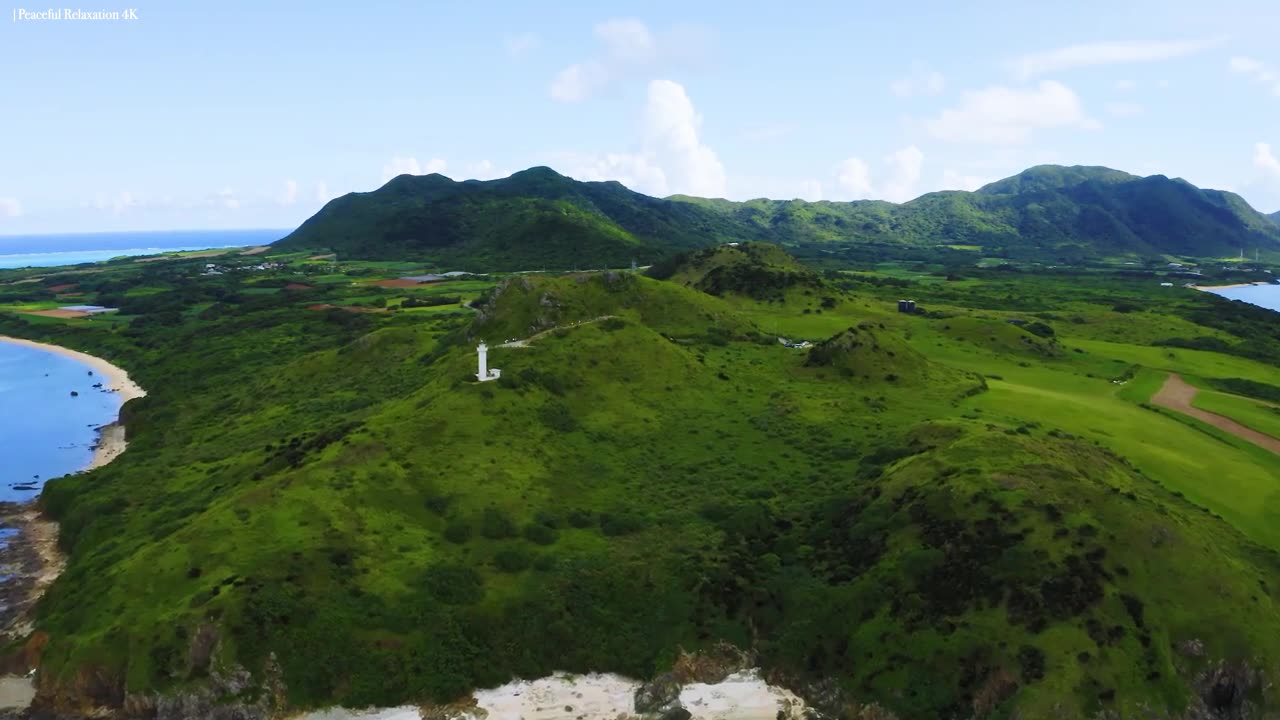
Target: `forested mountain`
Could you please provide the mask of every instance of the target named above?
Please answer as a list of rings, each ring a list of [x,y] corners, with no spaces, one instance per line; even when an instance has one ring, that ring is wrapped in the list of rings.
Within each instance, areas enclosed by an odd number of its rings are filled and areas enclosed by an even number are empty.
[[[375,192],[350,194],[334,200],[276,246],[285,249],[333,250],[345,257],[361,259],[417,259],[476,270],[601,267],[653,262],[682,251],[731,241],[764,240],[780,243],[875,243],[910,246],[977,245],[988,255],[1059,262],[1114,256],[1156,257],[1166,255],[1213,257],[1236,254],[1242,249],[1280,250],[1280,228],[1233,193],[1198,188],[1185,181],[1161,176],[1139,177],[1102,167],[1038,166],[973,192],[951,191],[931,193],[901,205],[882,201],[844,202],[758,199],[744,202],[676,196],[661,200],[634,192],[615,182],[579,182],[541,166],[499,180],[455,182],[440,175],[396,177]]]

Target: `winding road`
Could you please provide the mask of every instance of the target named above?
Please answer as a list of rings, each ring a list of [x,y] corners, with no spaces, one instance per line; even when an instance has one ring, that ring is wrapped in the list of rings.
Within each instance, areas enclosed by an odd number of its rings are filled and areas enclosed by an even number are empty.
[[[1196,387],[1188,383],[1177,374],[1170,373],[1160,390],[1150,399],[1154,404],[1190,416],[1280,455],[1280,439],[1245,426],[1227,417],[1194,407],[1192,403],[1198,391]]]

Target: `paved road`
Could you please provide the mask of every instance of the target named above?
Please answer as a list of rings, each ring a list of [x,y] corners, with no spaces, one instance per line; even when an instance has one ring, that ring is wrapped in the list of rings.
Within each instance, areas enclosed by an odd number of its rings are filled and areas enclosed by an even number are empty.
[[[1199,389],[1184,381],[1178,374],[1170,374],[1161,388],[1151,399],[1154,404],[1188,415],[1280,455],[1280,440],[1272,436],[1242,425],[1231,419],[1193,406],[1192,403]]]

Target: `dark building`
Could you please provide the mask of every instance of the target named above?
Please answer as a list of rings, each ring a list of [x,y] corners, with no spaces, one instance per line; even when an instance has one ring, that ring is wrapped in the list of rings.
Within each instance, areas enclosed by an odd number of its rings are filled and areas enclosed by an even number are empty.
[[[913,300],[898,300],[898,311],[901,313],[912,313],[916,312],[916,302]]]

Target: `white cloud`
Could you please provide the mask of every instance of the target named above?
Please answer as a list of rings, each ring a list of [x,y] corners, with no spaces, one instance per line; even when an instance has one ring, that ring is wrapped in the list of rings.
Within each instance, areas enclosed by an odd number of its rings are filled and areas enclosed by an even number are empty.
[[[402,174],[416,175],[423,175],[435,173],[442,173],[447,169],[447,164],[444,160],[437,158],[432,158],[423,165],[414,157],[403,157],[395,156],[383,169],[383,183]]]
[[[916,66],[911,73],[890,83],[890,89],[893,94],[899,97],[906,98],[919,95],[928,96],[934,96],[939,94],[945,89],[945,79],[942,73],[923,66]]]
[[[540,40],[537,34],[532,32],[521,33],[507,36],[504,41],[504,46],[508,54],[512,57],[520,57],[537,48],[540,44]]]
[[[664,168],[675,191],[705,197],[722,197],[725,193],[726,177],[724,168],[713,149],[701,142],[699,135],[702,118],[696,111],[683,86],[670,80],[655,80],[649,83],[648,100],[644,117],[645,145],[657,158],[660,166]]]
[[[864,161],[856,157],[850,157],[843,161],[838,168],[836,181],[845,198],[854,200],[861,199],[870,199],[873,194],[869,168]]]
[[[1010,66],[1017,76],[1025,80],[1036,76],[1075,68],[1122,63],[1147,62],[1170,59],[1190,55],[1221,43],[1221,38],[1186,41],[1164,42],[1147,42],[1139,41],[1080,44],[1022,56],[1012,61]]]
[[[1108,103],[1105,107],[1106,112],[1111,115],[1118,117],[1126,117],[1135,116],[1141,114],[1144,109],[1141,104],[1133,102],[1125,102],[1121,101]]]
[[[1253,161],[1254,165],[1264,173],[1276,179],[1280,179],[1280,162],[1275,155],[1270,144],[1263,142],[1257,142],[1254,147],[1254,154]]]
[[[577,102],[585,99],[596,90],[604,86],[609,80],[609,71],[602,63],[593,60],[571,65],[560,71],[553,80],[550,90],[551,98],[563,102]]]
[[[802,182],[800,191],[796,197],[811,202],[816,202],[822,200],[823,196],[823,190],[821,182],[817,180],[810,179]]]
[[[998,86],[965,93],[959,107],[944,110],[939,116],[927,122],[927,130],[936,138],[949,141],[994,144],[1017,144],[1027,142],[1035,130],[1074,127],[1095,130],[1101,125],[1086,115],[1076,93],[1057,81],[1042,81],[1036,87],[1023,89]]]
[[[889,167],[889,177],[880,193],[882,198],[894,202],[903,202],[917,196],[916,187],[921,176],[924,158],[923,153],[912,144],[893,153],[885,160]]]
[[[495,171],[493,163],[486,159],[467,166],[465,174],[467,178],[471,179],[486,180],[495,179],[504,175]]]
[[[1264,65],[1261,62],[1251,58],[1236,56],[1229,59],[1229,67],[1233,72],[1244,73],[1253,73],[1264,69]]]
[[[295,203],[298,196],[298,183],[293,180],[285,180],[282,190],[276,201],[281,205],[289,206]]]
[[[597,24],[594,29],[595,36],[604,46],[609,56],[623,62],[645,62],[652,59],[656,52],[656,42],[644,23],[635,18],[613,19]]]
[[[213,195],[209,200],[209,204],[220,209],[236,210],[240,208],[241,204],[234,190],[228,188],[224,188]]]
[[[615,18],[596,24],[592,30],[600,50],[592,58],[566,66],[555,75],[549,89],[552,98],[562,102],[580,102],[611,83],[639,70],[677,61],[687,62],[695,59],[709,42],[708,37],[696,28],[676,26],[661,34],[655,34],[640,20],[633,18]]]
[[[316,184],[314,195],[315,201],[325,203],[334,198],[334,196],[330,194],[329,188],[325,182],[321,181]]]
[[[585,180],[616,180],[635,190],[657,196],[679,193],[707,197],[725,197],[727,184],[726,172],[715,151],[703,142],[700,136],[702,120],[682,85],[668,80],[655,80],[649,83],[647,102],[641,118],[641,137],[638,149],[632,152],[591,155],[570,154],[562,157],[570,175]]]
[[[942,184],[942,190],[960,190],[972,192],[989,183],[990,180],[982,177],[971,175],[965,175],[954,170],[950,169],[945,169],[943,173]]]
[[[571,156],[567,159],[570,175],[580,180],[589,181],[600,181],[613,180],[619,182],[633,190],[657,197],[662,197],[672,194],[664,170],[656,165],[652,157],[642,153],[609,153],[599,156]]]
[[[1246,57],[1236,56],[1229,59],[1228,67],[1231,71],[1249,76],[1256,82],[1268,87],[1272,94],[1280,97],[1280,72],[1260,61]]]
[[[1133,90],[1137,87],[1137,83],[1135,81],[1128,79],[1117,80],[1114,86],[1116,91],[1123,92],[1128,92]]]
[[[21,215],[23,211],[21,203],[15,198],[11,197],[0,197],[0,217],[15,218]]]

